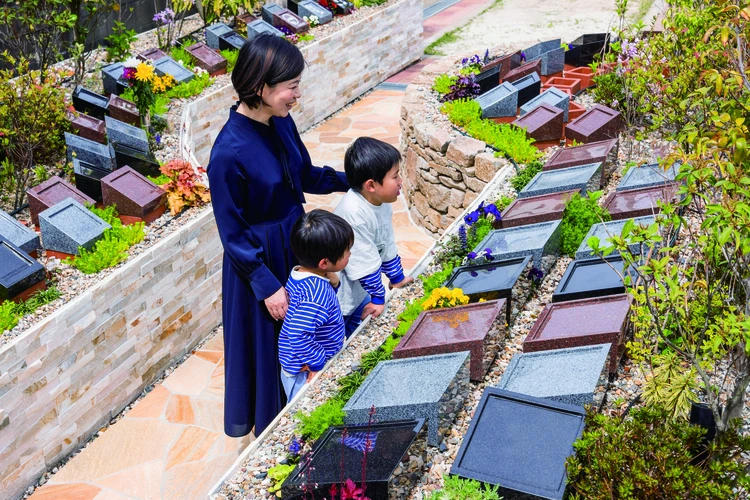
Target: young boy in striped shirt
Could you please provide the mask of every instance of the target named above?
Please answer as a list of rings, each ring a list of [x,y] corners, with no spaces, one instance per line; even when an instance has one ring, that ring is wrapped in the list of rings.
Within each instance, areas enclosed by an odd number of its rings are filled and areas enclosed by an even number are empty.
[[[341,285],[337,293],[344,317],[347,339],[367,315],[378,316],[384,311],[385,288],[380,274],[385,273],[390,282],[389,286],[396,289],[405,286],[413,281],[413,277],[405,277],[396,245],[392,224],[392,209],[390,204],[395,202],[400,192],[402,181],[399,174],[401,155],[395,147],[382,141],[367,137],[359,137],[345,152],[345,172],[350,188],[334,211],[348,222],[354,230],[354,241],[349,262],[340,274]]]
[[[335,273],[342,270],[348,263],[354,236],[351,226],[342,218],[323,210],[314,210],[301,216],[292,229],[291,248],[300,265],[293,269],[285,287],[289,297],[289,304],[279,337],[279,359],[281,366],[281,380],[288,400],[292,399],[302,387],[313,378],[314,374],[322,368],[328,360],[342,348],[344,337],[344,322],[334,288],[339,286],[339,279]]]

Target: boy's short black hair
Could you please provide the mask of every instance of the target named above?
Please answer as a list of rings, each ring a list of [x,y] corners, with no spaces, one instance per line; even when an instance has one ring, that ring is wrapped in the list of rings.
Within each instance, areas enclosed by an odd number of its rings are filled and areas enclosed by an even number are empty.
[[[356,191],[361,191],[362,187],[366,181],[371,179],[381,185],[386,175],[394,166],[399,164],[402,158],[400,152],[390,144],[370,137],[360,137],[353,142],[346,151],[344,160],[346,177],[350,187]]]
[[[302,266],[311,269],[317,269],[322,259],[327,259],[332,263],[337,262],[354,243],[354,233],[349,223],[342,218],[325,210],[315,209],[300,216],[293,227],[291,235],[291,249],[297,259]]]

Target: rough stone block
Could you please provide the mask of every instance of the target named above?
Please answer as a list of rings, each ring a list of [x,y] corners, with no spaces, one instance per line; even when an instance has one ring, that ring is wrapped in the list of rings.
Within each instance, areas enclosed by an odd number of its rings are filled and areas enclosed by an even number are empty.
[[[624,191],[668,184],[673,183],[679,171],[680,166],[678,163],[674,163],[666,170],[660,167],[659,163],[654,163],[630,168],[621,180],[616,189],[618,191]]]
[[[450,188],[439,183],[434,184],[424,180],[423,179],[426,174],[423,172],[421,177],[418,178],[418,188],[424,195],[430,206],[436,210],[443,212],[447,210],[451,195],[451,191]]]
[[[563,121],[568,122],[568,112],[570,99],[570,95],[553,87],[548,89],[541,94],[527,102],[527,103],[520,107],[520,114],[523,116],[542,104],[547,104],[563,111]]]
[[[107,135],[110,142],[148,153],[150,149],[147,135],[145,130],[125,123],[110,117],[105,117]]]
[[[40,239],[38,233],[20,223],[16,218],[3,211],[0,211],[0,236],[25,252],[30,255],[36,253],[39,248],[41,248]]]
[[[649,215],[654,215],[660,213],[659,201],[664,203],[675,200],[677,189],[677,184],[668,184],[664,185],[623,191],[616,191],[610,194],[602,206],[610,213],[613,220],[625,219]]]
[[[205,31],[206,41],[206,45],[213,49],[220,50],[219,41],[219,37],[223,34],[232,32],[232,29],[224,23],[216,23],[207,27]]]
[[[481,253],[489,247],[495,260],[503,260],[516,257],[532,256],[536,268],[543,269],[542,256],[557,253],[559,246],[559,234],[560,220],[491,231],[485,239],[477,245],[474,250],[477,254]]]
[[[655,222],[654,216],[644,216],[631,219],[624,219],[603,223],[595,224],[588,232],[575,254],[576,259],[592,258],[593,254],[587,242],[590,237],[595,236],[600,239],[600,246],[609,246],[608,238],[621,235],[623,227],[628,220],[632,220],[638,225],[649,226]],[[634,243],[629,246],[629,250],[632,254],[636,255],[640,253],[641,249],[639,244]],[[611,253],[616,255],[620,253],[616,250]]]
[[[129,167],[122,167],[101,180],[103,202],[106,206],[115,205],[119,214],[123,216],[135,217],[145,220],[149,219],[149,215],[161,209],[162,213],[166,202],[166,192],[145,177]]]
[[[608,256],[604,258],[598,256],[590,259],[575,260],[568,265],[552,297],[552,302],[559,302],[604,296],[609,295],[624,294],[626,290],[622,278],[626,273],[631,274],[632,280],[637,278],[629,268],[623,271],[624,262],[621,256]]]
[[[423,147],[428,147],[428,145],[430,134],[434,134],[437,129],[432,123],[428,122],[424,122],[416,125],[414,129],[414,134],[416,138],[419,145]]]
[[[511,83],[505,82],[484,93],[475,99],[480,105],[483,118],[494,118],[511,117],[516,116],[518,105],[518,90]]]
[[[470,351],[470,379],[474,381],[482,381],[499,349],[502,340],[495,324],[498,317],[506,307],[506,299],[501,299],[450,308],[432,310],[421,313],[393,352],[393,358],[397,359],[418,357],[428,355]]]
[[[461,136],[453,140],[448,147],[446,155],[447,159],[454,162],[461,167],[470,167],[473,165],[475,156],[485,150],[485,143],[473,138],[465,136]]]
[[[79,255],[79,247],[90,250],[99,239],[103,237],[103,231],[112,227],[72,198],[67,198],[39,214],[39,219],[43,245],[45,249],[72,255]]]
[[[584,428],[585,410],[581,407],[492,388],[484,391],[450,471],[452,475],[478,480],[482,483],[499,486],[499,494],[505,499],[538,498],[562,500],[566,486],[566,459],[574,453],[573,443],[581,436]]]
[[[71,113],[66,116],[71,122],[73,131],[79,136],[89,140],[103,144],[106,144],[105,131],[105,122],[98,119],[82,113]]]
[[[444,434],[449,431],[453,418],[462,405],[469,389],[469,352],[459,352],[406,359],[386,361],[379,363],[344,407],[346,415],[345,422],[352,424],[369,422],[370,410],[374,404],[380,421],[409,418],[425,418],[428,422],[428,444],[435,446],[439,445]]]
[[[81,192],[58,176],[53,177],[27,191],[29,207],[32,221],[35,225],[39,225],[38,215],[44,211],[64,200],[72,198],[80,204],[95,204],[93,199]]]
[[[107,98],[104,96],[89,90],[81,85],[78,85],[73,92],[72,97],[74,108],[80,113],[84,113],[92,117],[102,120],[107,113]]]
[[[607,360],[612,344],[596,345],[526,353],[515,353],[496,388],[513,392],[579,406],[589,405],[598,409],[602,404],[608,383],[608,365]]]
[[[124,92],[128,88],[129,84],[123,77],[124,67],[122,63],[117,62],[103,67],[102,70],[102,75],[103,87],[106,95],[114,94],[118,95]]]
[[[567,203],[578,190],[573,190],[561,191],[538,196],[522,198],[518,198],[508,205],[502,214],[502,218],[499,222],[500,228],[507,228],[520,226],[561,219]]]
[[[490,182],[494,178],[496,173],[503,167],[503,161],[492,153],[480,153],[475,158],[474,164],[475,168],[475,174],[476,178],[486,183]]]
[[[176,80],[177,84],[187,83],[192,80],[195,76],[193,72],[186,68],[171,57],[167,56],[153,62],[154,69],[159,76],[163,76],[168,73],[170,75]]]
[[[332,20],[332,13],[313,0],[303,0],[297,4],[297,14],[301,17],[317,16],[319,24],[326,24]]]
[[[564,348],[603,344],[611,344],[609,370],[610,375],[616,373],[619,360],[619,347],[622,343],[627,326],[631,300],[629,296],[623,294],[579,300],[552,303],[545,306],[523,342],[523,352],[533,352]]]
[[[67,148],[67,159],[70,163],[75,158],[79,160],[96,166],[103,169],[114,170],[115,166],[114,160],[115,156],[113,147],[109,144],[105,145],[65,132],[64,136]]]
[[[512,123],[514,125],[525,129],[527,138],[533,139],[538,142],[553,141],[559,141],[562,136],[564,112],[558,108],[545,104],[541,104]]]
[[[566,129],[566,139],[573,140],[585,144],[592,142],[601,141],[608,139],[617,139],[620,132],[625,128],[625,120],[619,112],[600,104],[597,104],[573,122],[569,123]]]
[[[593,163],[564,169],[543,171],[539,172],[518,194],[519,199],[562,191],[576,190],[584,194],[590,191],[594,191],[601,187],[601,163]]]
[[[46,277],[45,267],[32,258],[24,251],[0,234],[0,304],[6,300],[24,300],[35,291],[44,287],[44,281]]]
[[[452,139],[449,132],[445,130],[439,129],[435,133],[430,135],[429,142],[429,147],[434,150],[442,154],[445,154],[447,150]]]

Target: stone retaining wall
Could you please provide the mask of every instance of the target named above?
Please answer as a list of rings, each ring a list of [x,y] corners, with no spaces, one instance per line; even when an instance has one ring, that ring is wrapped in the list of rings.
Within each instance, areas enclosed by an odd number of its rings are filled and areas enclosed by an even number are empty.
[[[301,49],[309,66],[302,75],[302,97],[292,112],[299,131],[303,132],[421,57],[423,51],[422,32],[422,15],[423,3],[419,0],[402,0]],[[228,109],[237,99],[232,85],[227,86],[195,101],[185,107],[180,134],[181,151],[183,158],[198,165],[206,166],[214,140],[228,117]]]
[[[16,498],[42,474],[84,443],[176,360],[187,353],[221,322],[221,279],[222,249],[211,209],[205,209],[182,228],[127,263],[0,349],[0,498]]]
[[[435,235],[440,235],[467,208],[501,168],[510,164],[507,160],[495,157],[493,152],[483,142],[463,135],[452,129],[446,118],[438,115],[435,104],[436,98],[430,88],[436,76],[449,70],[456,60],[447,57],[427,66],[407,89],[401,112],[401,148],[406,160],[402,166],[403,190],[414,221]]]

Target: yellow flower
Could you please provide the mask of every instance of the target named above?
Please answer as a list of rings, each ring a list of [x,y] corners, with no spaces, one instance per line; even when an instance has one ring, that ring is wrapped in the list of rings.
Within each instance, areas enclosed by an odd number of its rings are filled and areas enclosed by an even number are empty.
[[[176,85],[176,81],[171,74],[166,74],[162,77],[162,81],[165,87],[165,89],[168,89]]]
[[[144,62],[138,64],[136,71],[136,79],[140,81],[151,81],[154,76],[154,69],[151,65]]]

